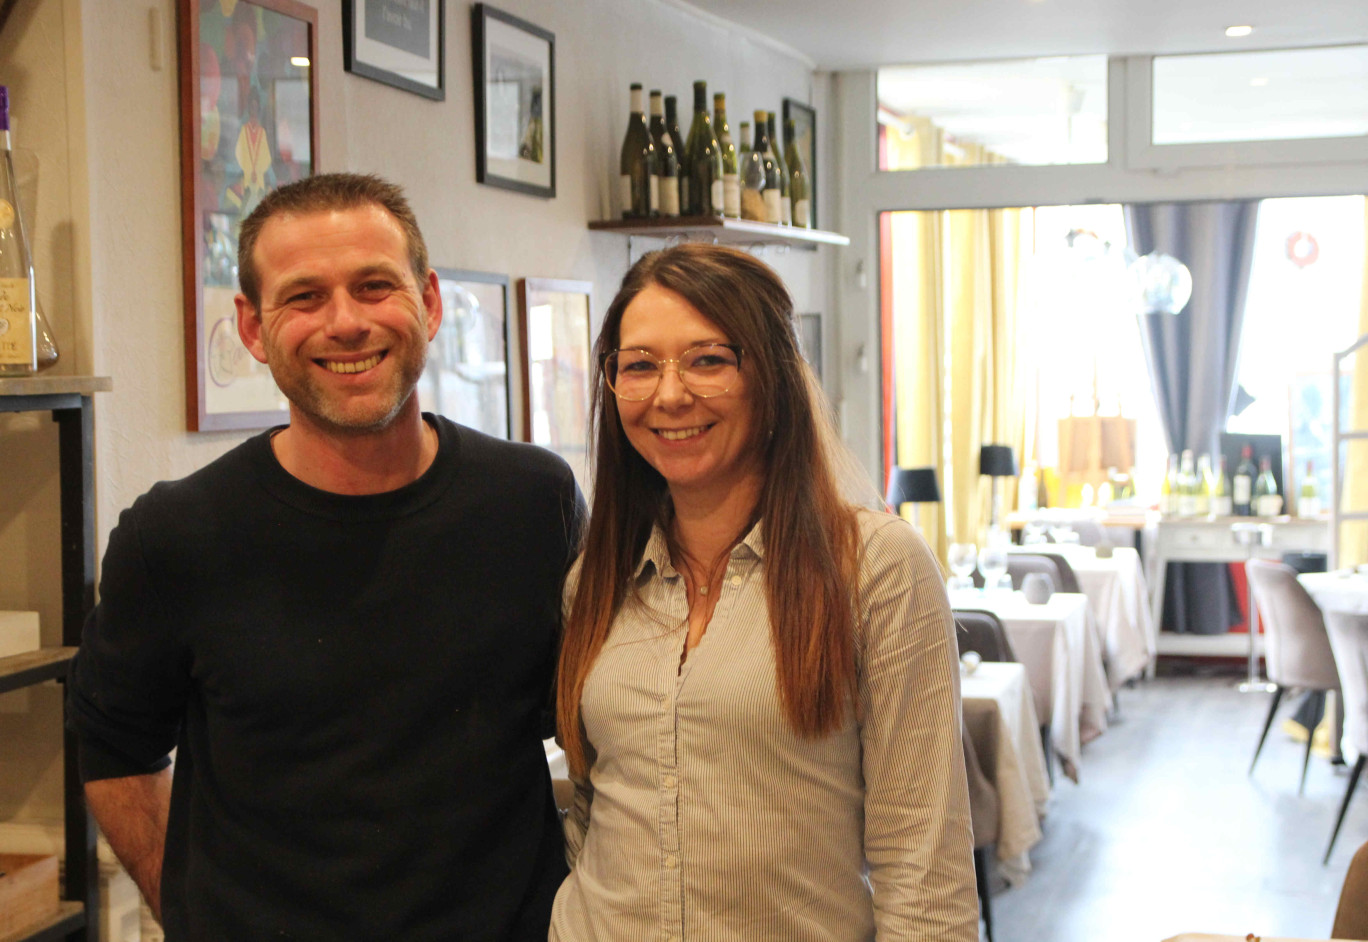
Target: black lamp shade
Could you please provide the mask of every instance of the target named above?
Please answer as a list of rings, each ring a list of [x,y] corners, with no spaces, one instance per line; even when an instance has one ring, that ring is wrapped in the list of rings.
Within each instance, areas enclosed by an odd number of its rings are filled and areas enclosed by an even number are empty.
[[[912,502],[917,503],[938,502],[941,498],[934,467],[908,468],[895,467],[892,472],[886,496],[887,503],[896,510],[904,503]]]
[[[1018,472],[1014,455],[1011,447],[1006,445],[986,444],[981,447],[980,458],[980,474],[993,477],[1003,477],[1016,476]]]

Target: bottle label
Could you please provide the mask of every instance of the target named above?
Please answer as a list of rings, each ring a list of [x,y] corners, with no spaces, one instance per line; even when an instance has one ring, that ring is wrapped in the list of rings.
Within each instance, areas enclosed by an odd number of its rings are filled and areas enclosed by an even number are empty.
[[[791,201],[790,197],[785,196],[781,196],[781,223],[785,225],[792,225],[792,216]]]
[[[1230,516],[1233,512],[1233,503],[1231,498],[1227,496],[1213,496],[1211,499],[1211,513],[1216,516]]]
[[[1237,505],[1247,505],[1251,502],[1252,482],[1248,476],[1240,475],[1233,478],[1233,503]]]
[[[623,218],[628,218],[632,217],[634,209],[633,205],[632,178],[630,174],[621,174],[619,178],[619,198],[621,206],[621,210]]]
[[[679,216],[680,209],[679,179],[671,174],[658,179],[658,186],[660,197],[659,208],[662,216]]]
[[[1320,515],[1321,511],[1320,500],[1318,496],[1304,496],[1299,499],[1297,503],[1298,516],[1308,517]]]
[[[0,278],[0,364],[34,366],[35,357],[34,340],[30,302],[30,283],[28,278]]]
[[[725,189],[724,180],[719,178],[712,181],[710,191],[710,206],[704,208],[708,214],[718,216],[723,215],[725,204]]]
[[[653,173],[648,173],[649,205],[650,211],[654,213],[659,211],[661,207],[661,195],[659,187],[659,177]]]
[[[799,227],[810,228],[811,224],[810,206],[809,199],[800,199],[794,204],[792,212],[793,219],[792,224]]]
[[[16,215],[13,205],[5,199],[0,199],[0,229],[8,229],[12,227],[14,223]]]
[[[776,188],[762,190],[766,212],[765,221],[777,224],[781,222],[782,216],[781,191]]]
[[[1193,495],[1184,494],[1179,496],[1178,501],[1178,507],[1177,511],[1179,516],[1188,517],[1197,515],[1197,498]]]
[[[725,216],[733,218],[741,218],[741,193],[739,175],[734,173],[728,173],[723,175],[723,209]]]
[[[741,218],[749,220],[762,221],[767,221],[768,217],[764,199],[760,190],[746,189],[741,192]]]

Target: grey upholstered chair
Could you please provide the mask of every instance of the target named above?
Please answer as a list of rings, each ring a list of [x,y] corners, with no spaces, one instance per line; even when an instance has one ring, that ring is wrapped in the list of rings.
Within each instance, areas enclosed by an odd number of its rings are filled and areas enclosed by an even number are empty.
[[[1053,560],[1039,554],[1014,552],[1008,554],[1008,570],[1014,590],[1020,590],[1025,576],[1031,573],[1041,573],[1049,576],[1053,590],[1059,591],[1062,580],[1059,568]]]
[[[1252,774],[1283,694],[1289,688],[1304,688],[1316,695],[1316,722],[1323,713],[1326,692],[1340,689],[1340,680],[1321,610],[1296,578],[1296,573],[1291,567],[1270,560],[1252,559],[1245,564],[1257,608],[1263,619],[1265,632],[1265,657],[1268,678],[1275,686],[1274,696],[1249,770]],[[1312,736],[1308,736],[1298,794],[1303,791],[1310,756]]]
[[[960,655],[972,650],[978,653],[983,661],[998,662],[1013,662],[1017,660],[1001,620],[993,612],[974,609],[954,609],[953,615],[957,628],[956,636]]]
[[[1047,552],[1033,552],[1023,555],[1039,556],[1051,560],[1055,565],[1058,571],[1058,579],[1055,584],[1057,591],[1068,593],[1080,593],[1081,589],[1074,569],[1064,556],[1057,553]]]
[[[993,936],[990,899],[991,849],[997,842],[999,830],[1000,806],[997,790],[979,762],[966,726],[962,731],[962,740],[967,776],[977,889],[982,917],[988,942],[992,942]]]
[[[1323,862],[1328,860],[1351,800],[1368,758],[1368,615],[1333,611],[1326,611],[1325,624],[1338,669],[1347,737],[1353,750],[1358,753]],[[1365,894],[1358,906],[1360,938],[1368,938],[1368,873],[1360,873],[1360,882],[1365,888]],[[1366,857],[1365,847],[1358,851],[1354,861],[1364,870],[1368,870],[1368,860],[1358,860]],[[1339,932],[1337,919],[1335,938],[1354,938]]]

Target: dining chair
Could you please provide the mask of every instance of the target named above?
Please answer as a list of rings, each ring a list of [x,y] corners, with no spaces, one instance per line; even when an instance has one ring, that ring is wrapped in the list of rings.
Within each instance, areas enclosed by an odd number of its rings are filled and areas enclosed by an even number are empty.
[[[1069,526],[1079,537],[1079,544],[1086,546],[1094,546],[1109,542],[1102,524],[1092,520],[1077,520],[1069,522]]]
[[[1247,577],[1252,588],[1257,609],[1263,619],[1265,634],[1265,658],[1268,680],[1274,684],[1274,695],[1248,774],[1252,774],[1283,695],[1288,688],[1304,688],[1315,694],[1317,721],[1323,712],[1326,692],[1340,689],[1340,679],[1321,610],[1297,579],[1295,570],[1279,562],[1252,558],[1245,563]],[[1311,736],[1307,738],[1298,793],[1303,792],[1311,751]]]
[[[1059,590],[1062,580],[1059,568],[1053,560],[1036,553],[1021,553],[1013,552],[1008,555],[1008,570],[1014,590],[1019,590],[1026,575],[1032,573],[1041,573],[1050,577],[1053,589]]]
[[[1062,554],[1048,552],[1031,552],[1023,555],[1044,557],[1055,563],[1059,576],[1056,582],[1057,591],[1068,593],[1080,593],[1081,589],[1077,576],[1072,566]]]
[[[1364,842],[1356,852],[1350,863],[1342,888],[1331,934],[1333,939],[1368,939],[1368,842]]]
[[[993,856],[990,851],[996,844],[999,831],[1000,805],[997,790],[979,762],[974,745],[966,727],[962,727],[962,741],[968,786],[977,896],[988,942],[992,942],[993,936],[990,896],[990,881]]]
[[[1351,800],[1368,758],[1368,615],[1328,610],[1325,614],[1325,625],[1339,672],[1346,738],[1358,756],[1350,775],[1323,862],[1327,864]],[[1368,903],[1364,903],[1360,911],[1364,916],[1363,927],[1368,928]],[[1360,878],[1366,889],[1362,897],[1368,899],[1368,873]],[[1361,847],[1355,856],[1355,863],[1366,854]],[[1335,932],[1337,938],[1354,938]],[[1358,937],[1368,939],[1368,931]]]
[[[958,629],[956,633],[960,656],[969,651],[977,652],[982,660],[996,662],[1013,662],[1017,660],[1001,620],[991,611],[972,609],[954,609],[953,616]]]

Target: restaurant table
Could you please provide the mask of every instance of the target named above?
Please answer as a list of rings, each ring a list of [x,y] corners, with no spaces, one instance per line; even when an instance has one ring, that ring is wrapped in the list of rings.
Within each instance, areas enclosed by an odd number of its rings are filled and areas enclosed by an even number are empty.
[[[1362,631],[1368,632],[1368,566],[1322,573],[1302,573],[1297,578],[1324,614],[1335,613],[1348,616],[1360,625]],[[1351,744],[1366,738],[1359,733],[1357,726],[1363,722],[1362,716],[1344,715],[1343,706],[1337,701],[1335,705],[1335,715],[1341,735],[1337,744],[1341,755],[1347,754],[1351,761],[1357,754]],[[1343,652],[1335,651],[1337,661],[1346,656]],[[1346,744],[1352,746],[1347,750],[1343,749]],[[1335,641],[1332,635],[1332,650]]]
[[[1132,547],[1114,547],[1110,556],[1097,556],[1096,547],[1065,544],[1032,544],[1012,547],[1011,552],[1056,554],[1063,557],[1076,574],[1081,592],[1088,597],[1104,654],[1109,687],[1114,693],[1128,680],[1142,673],[1154,658],[1156,653],[1149,594],[1139,553]]]
[[[1029,850],[1043,837],[1038,820],[1044,815],[1050,794],[1034,701],[1024,667],[1018,663],[981,662],[972,673],[961,673],[961,692],[965,726],[984,773],[994,785],[999,799],[999,822],[996,855],[1001,873],[1010,885],[1020,885],[1030,872]]]
[[[1031,684],[1038,720],[1049,725],[1051,743],[1066,775],[1077,783],[1081,746],[1105,731],[1112,701],[1087,597],[1076,593],[1055,593],[1043,604],[1028,603],[1020,591],[956,589],[948,593],[952,608],[991,610],[1002,622],[1017,658],[1024,667]]]

